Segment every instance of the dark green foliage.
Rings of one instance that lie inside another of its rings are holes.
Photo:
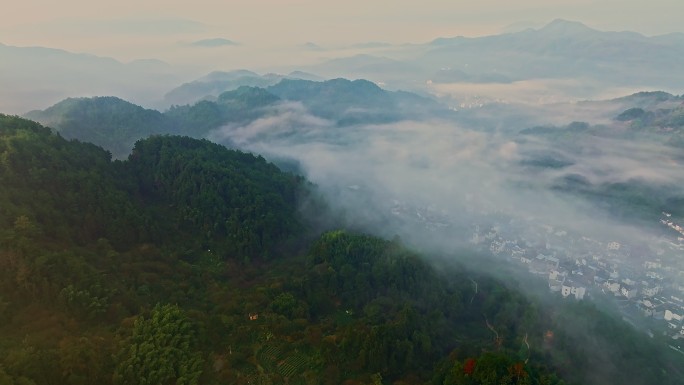
[[[438,270],[399,243],[341,231],[327,232],[310,244],[304,239],[297,206],[306,190],[302,178],[282,172],[259,157],[227,149],[205,141],[182,137],[155,136],[138,142],[128,160],[112,162],[107,152],[93,145],[67,140],[38,124],[18,118],[0,115],[0,358],[0,382],[12,384],[234,384],[255,383],[290,384],[391,383],[444,385],[468,383],[561,384],[553,372],[576,384],[604,384],[614,379],[631,384],[676,384],[681,378],[682,359],[659,341],[652,341],[585,305],[541,307],[500,282],[449,264]],[[615,352],[617,360],[606,360],[605,351]],[[602,365],[599,376],[591,364]],[[553,329],[555,340],[545,337]]]
[[[153,134],[167,133],[171,134],[177,132],[176,124],[158,111],[146,109],[115,97],[95,97],[93,98],[69,98],[43,111],[33,111],[27,114],[28,118],[38,121],[57,130],[62,136],[68,139],[76,139],[95,144],[107,149],[117,158],[123,158],[127,156],[135,141]]]
[[[197,240],[201,240],[218,255],[244,257],[267,256],[277,242],[297,233],[299,226],[296,216],[298,198],[303,182],[302,178],[280,172],[278,168],[259,157],[237,151],[227,151],[224,147],[205,140],[201,141],[185,137],[152,137],[137,143],[126,165],[138,181],[139,193],[145,205],[161,215],[154,218],[157,223],[165,222],[167,232],[187,234],[186,246]]]
[[[224,123],[225,119],[223,112],[220,106],[213,101],[200,101],[193,105],[177,106],[171,107],[165,114],[178,123],[181,128],[179,131],[189,136],[200,137],[213,129],[218,127]]]
[[[303,186],[301,178],[280,172],[276,167],[252,155],[228,150],[210,142],[178,137],[155,137],[138,143],[133,158],[124,162],[112,162],[107,152],[93,145],[68,140],[32,121],[0,115],[0,250],[0,316],[5,323],[0,329],[0,336],[16,335],[17,341],[9,339],[0,346],[8,376],[19,382],[24,377],[43,383],[98,383],[111,382],[112,363],[102,357],[117,340],[107,332],[125,318],[160,301],[186,302],[201,297],[206,287],[202,275],[213,272],[228,258],[259,260],[263,257],[282,255],[282,242],[298,233],[300,227],[296,212]],[[88,346],[76,342],[80,337],[91,342],[95,337],[74,335],[78,329],[88,329],[104,341],[101,351],[89,353],[102,364],[83,366],[76,363],[76,346]],[[54,358],[62,348],[74,353],[71,359],[62,362]],[[14,332],[20,325],[31,331],[29,340]],[[23,358],[26,354],[35,356],[35,364]],[[306,306],[290,315],[306,314]],[[196,264],[191,266],[177,255]]]
[[[302,179],[282,172],[262,158],[226,149],[210,142],[178,137],[155,137],[138,142],[130,161],[112,163],[108,153],[92,145],[67,141],[32,122],[9,118],[10,124],[2,124],[3,135],[0,139],[0,180],[4,187],[0,194],[0,221],[3,228],[11,228],[14,220],[22,215],[38,224],[37,230],[42,238],[84,244],[106,237],[120,250],[145,241],[165,242],[179,240],[175,235],[179,230],[193,240],[203,240],[194,247],[216,245],[222,253],[240,257],[266,255],[276,243],[295,233],[298,228],[295,213]],[[18,121],[26,122],[26,129],[11,129]]]
[[[203,369],[203,358],[198,349],[197,330],[179,307],[171,305],[158,305],[153,309],[149,319],[142,317],[136,320],[132,336],[124,349],[120,354],[119,363],[114,374],[114,384],[122,384],[157,385],[170,383],[178,385],[197,385]]]
[[[172,107],[164,114],[177,125],[179,133],[199,138],[205,136],[212,130],[225,125],[237,125],[244,124],[261,117],[266,116],[269,112],[266,108],[278,102],[279,98],[261,88],[243,86],[233,90],[222,93],[216,101],[202,100],[192,105],[176,106]]]
[[[261,88],[242,86],[234,90],[222,93],[216,101],[202,100],[192,105],[172,106],[165,114],[180,128],[177,132],[194,137],[202,137],[206,135],[212,130],[224,125],[234,125],[245,124],[269,113],[265,108],[279,102],[279,98]]]
[[[174,106],[163,114],[155,110],[146,109],[115,97],[74,98],[66,99],[43,111],[31,111],[26,116],[53,128],[67,139],[76,139],[101,146],[111,152],[115,159],[123,159],[128,156],[136,141],[157,134],[180,134],[197,138],[204,137],[212,130],[227,124],[242,124],[265,115],[263,108],[279,101],[277,97],[260,88],[248,87],[241,87],[236,90],[223,93],[216,102],[206,100],[200,101],[192,105]]]
[[[23,215],[33,222],[43,238],[73,242],[81,244],[103,237],[108,238],[123,246],[139,240],[140,215],[119,186],[119,182],[125,179],[113,165],[107,152],[93,145],[76,142],[69,142],[32,122],[15,118],[11,124],[2,123],[2,135],[0,139],[0,182],[4,188],[0,191],[0,227],[9,228],[14,220]],[[19,126],[22,121],[25,127],[10,131],[11,126]],[[122,227],[129,228],[124,237],[120,232]]]
[[[338,318],[338,337],[343,339],[338,348],[343,357],[355,357],[349,365],[358,365],[368,371],[381,373],[383,378],[394,379],[412,372],[427,375],[432,372],[434,363],[458,346],[465,345],[487,349],[494,348],[484,317],[490,318],[507,340],[504,346],[515,343],[515,336],[521,336],[526,328],[532,328],[536,325],[525,315],[528,304],[524,299],[489,280],[477,276],[482,292],[476,295],[472,282],[462,271],[450,268],[448,277],[442,277],[416,255],[397,244],[372,237],[336,231],[322,235],[311,249],[309,261],[314,273],[309,275],[303,289],[313,317],[325,318],[341,311],[351,318],[347,322]],[[331,303],[325,304],[319,296],[321,292],[327,292]]]

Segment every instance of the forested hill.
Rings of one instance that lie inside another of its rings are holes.
[[[71,98],[62,101],[42,111],[31,111],[24,116],[54,129],[67,139],[76,139],[96,144],[110,151],[116,159],[126,159],[136,141],[155,134],[183,135],[198,138],[207,138],[210,132],[221,127],[240,127],[261,118],[269,117],[279,113],[277,104],[289,101],[303,104],[308,113],[331,121],[332,125],[346,126],[356,124],[367,124],[388,123],[410,118],[444,116],[451,111],[434,100],[406,92],[384,90],[370,81],[338,79],[321,82],[287,79],[267,89],[247,86],[224,92],[217,96],[186,105],[173,105],[165,113],[144,108],[115,97]]]
[[[216,101],[201,101],[193,105],[175,106],[163,113],[155,110],[147,109],[115,97],[73,98],[66,99],[43,111],[32,111],[26,114],[27,118],[35,120],[54,129],[67,139],[75,139],[96,144],[110,151],[115,158],[124,159],[129,155],[136,141],[157,134],[184,135],[196,138],[202,138],[211,130],[227,124],[243,124],[263,116],[266,112],[261,109],[276,102],[279,98],[262,89],[250,87],[241,88],[221,94]]]
[[[586,304],[540,305],[492,278],[452,265],[437,269],[398,242],[342,231],[325,232],[312,243],[302,236],[305,226],[298,214],[299,202],[308,193],[303,179],[283,172],[261,158],[188,137],[155,136],[138,142],[127,161],[111,161],[109,153],[95,145],[66,140],[35,122],[0,114],[0,384],[406,384],[458,385],[465,384],[681,384],[684,358],[661,341],[648,338]]]
[[[313,114],[333,121],[342,126],[358,124],[373,124],[395,122],[403,119],[430,116],[444,116],[448,111],[445,107],[432,99],[407,92],[397,91],[387,91],[370,81],[361,79],[353,80],[339,78],[321,82],[293,79],[284,79],[277,84],[266,88],[267,91],[285,100],[298,101],[305,105]]]
[[[34,111],[27,113],[26,117],[58,130],[62,136],[68,139],[77,139],[95,144],[106,148],[119,158],[125,158],[137,140],[155,134],[175,134],[178,130],[177,124],[171,119],[156,110],[149,110],[115,97],[96,97],[94,98],[68,98],[43,111]]]
[[[283,172],[260,157],[225,148],[207,141],[184,137],[154,136],[137,143],[129,160],[112,162],[109,153],[94,145],[67,140],[34,122],[1,115],[0,179],[3,188],[0,192],[1,225],[7,230],[17,218],[29,218],[42,239],[58,244],[62,242],[86,245],[105,237],[120,250],[138,243],[154,243],[160,246],[182,241],[186,247],[215,247],[216,252],[241,256],[256,256],[296,233],[300,227],[296,218],[298,196],[303,189],[303,179]]]

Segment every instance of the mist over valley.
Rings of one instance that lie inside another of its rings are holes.
[[[13,383],[106,383],[487,384],[677,384],[684,381],[684,155],[684,74],[679,65],[684,55],[684,35],[605,31],[572,21],[557,18],[540,26],[475,37],[439,37],[421,42],[329,42],[311,40],[270,49],[211,24],[175,21],[156,31],[136,30],[142,44],[154,39],[160,59],[125,60],[44,47],[0,45],[0,265],[0,336],[0,379]]]

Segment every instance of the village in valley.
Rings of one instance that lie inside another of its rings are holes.
[[[679,339],[684,340],[684,261],[681,257],[684,252],[684,238],[678,237],[675,243],[667,237],[654,237],[648,244],[632,243],[628,240],[601,241],[586,235],[571,234],[567,231],[544,225],[529,228],[522,234],[512,231],[519,226],[496,224],[488,227],[476,226],[469,242],[475,245],[524,268],[528,273],[547,281],[549,290],[562,298],[574,300],[594,299],[599,300],[612,299],[622,314],[623,319],[636,327],[645,327],[649,334],[660,333],[672,337],[676,349],[680,344]],[[669,219],[670,215],[663,212],[662,224],[673,229],[680,228]]]
[[[477,250],[508,262],[524,272],[546,282],[550,292],[556,295],[559,300],[592,300],[599,306],[606,303],[619,310],[623,319],[635,327],[645,331],[652,337],[657,334],[671,338],[670,347],[684,353],[684,252],[684,233],[681,227],[672,220],[670,213],[662,213],[660,224],[662,232],[659,236],[653,235],[646,241],[636,241],[632,239],[606,240],[592,234],[582,234],[543,224],[536,220],[511,219],[505,216],[484,216],[480,223],[472,225],[472,232],[467,242]],[[432,232],[454,230],[448,214],[433,207],[418,208],[395,200],[391,212],[395,218],[420,224]]]

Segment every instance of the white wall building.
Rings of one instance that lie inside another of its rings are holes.
[[[586,288],[578,285],[572,284],[568,284],[564,283],[561,289],[561,293],[564,298],[566,298],[571,295],[575,296],[576,300],[582,300],[586,292]]]
[[[681,322],[684,318],[681,314],[676,314],[678,313],[673,312],[669,309],[668,308],[665,312],[664,316],[664,320],[669,322],[672,321],[677,321]]]
[[[621,286],[619,282],[608,280],[603,285],[606,289],[613,293],[619,293],[621,288]]]

